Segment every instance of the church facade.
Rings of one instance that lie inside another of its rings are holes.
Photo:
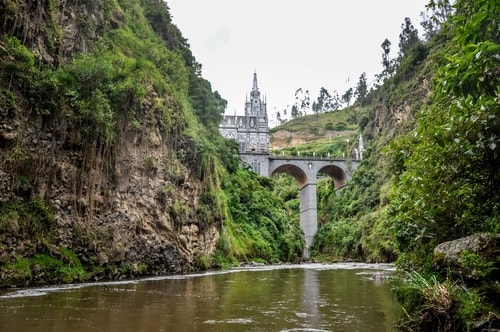
[[[250,98],[247,97],[244,105],[245,115],[225,115],[223,120],[219,127],[219,131],[223,137],[236,140],[239,145],[239,149],[242,161],[251,167],[253,171],[263,176],[268,176],[269,154],[269,144],[270,140],[266,99],[261,97],[258,87],[257,74],[254,72],[252,88],[250,92]]]

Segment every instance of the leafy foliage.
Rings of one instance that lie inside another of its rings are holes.
[[[457,2],[457,14],[455,21],[461,25],[471,25],[470,29],[459,30],[448,50],[450,54],[448,66],[443,67],[436,79],[433,97],[434,102],[420,115],[416,129],[405,138],[393,145],[393,152],[404,160],[403,170],[398,179],[398,189],[391,204],[391,210],[398,226],[398,242],[403,252],[410,252],[423,245],[432,244],[482,231],[498,232],[499,211],[498,204],[500,197],[496,192],[500,180],[498,167],[499,121],[500,109],[498,101],[499,89],[498,78],[500,45],[495,42],[498,38],[489,27],[483,25],[483,21],[497,16],[499,8],[482,1],[462,9]]]
[[[431,279],[429,284],[427,274],[434,271],[432,252],[436,244],[482,231],[500,233],[499,193],[496,189],[500,184],[499,159],[500,105],[499,101],[500,45],[500,6],[493,2],[484,0],[475,2],[457,1],[454,6],[455,11],[443,27],[445,33],[454,32],[453,38],[440,50],[442,62],[434,81],[431,102],[419,115],[416,127],[412,132],[392,143],[393,164],[397,180],[388,211],[396,233],[396,242],[401,253],[398,262],[400,268],[423,272],[422,276],[416,272],[419,282],[408,281],[400,288],[400,292],[414,294],[410,297],[404,296],[400,298],[409,314],[402,322],[403,327],[410,330],[415,328],[450,331],[460,329],[471,329],[475,321],[479,320],[495,301],[485,300],[497,296],[496,286],[489,285],[495,262],[489,262],[474,254],[462,252],[461,263],[482,277],[483,286],[470,289],[460,281]],[[480,293],[479,289],[487,290]]]
[[[371,261],[392,261],[398,254],[393,244],[394,238],[391,234],[392,230],[385,210],[379,210],[385,198],[381,195],[381,189],[384,179],[381,171],[369,161],[359,166],[350,182],[340,192],[336,192],[330,179],[318,181],[318,205],[320,224],[320,228],[314,240],[312,251],[313,256],[327,258],[331,260],[348,259]]]
[[[268,262],[289,261],[294,261],[301,257],[304,246],[301,230],[297,218],[288,219],[283,201],[277,199],[271,192],[273,188],[273,183],[271,179],[261,178],[251,171],[244,169],[237,169],[226,182],[225,189],[228,196],[228,202],[230,213],[230,219],[226,220],[224,231],[218,245],[218,251],[214,255],[228,261],[239,260],[248,261],[260,258]]]

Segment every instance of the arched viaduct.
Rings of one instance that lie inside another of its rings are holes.
[[[269,156],[268,173],[270,176],[280,173],[287,173],[294,177],[298,182],[300,194],[300,224],[305,236],[305,241],[306,245],[303,255],[306,259],[310,258],[310,249],[313,238],[317,231],[317,198],[316,194],[317,178],[320,173],[328,176],[333,179],[335,189],[340,189],[351,179],[352,175],[358,166],[360,160],[342,159],[328,159],[309,157],[302,158],[298,157]]]

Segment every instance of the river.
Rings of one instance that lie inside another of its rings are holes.
[[[123,281],[65,285],[39,288],[0,290],[0,332],[63,331],[79,332],[100,331],[173,331],[177,332],[190,331],[350,331],[396,331],[391,327],[396,319],[398,305],[391,291],[392,282],[388,279],[378,280],[373,278],[374,274],[388,276],[394,271],[394,266],[385,264],[340,263],[336,264],[307,264],[252,267],[202,273],[166,276]]]

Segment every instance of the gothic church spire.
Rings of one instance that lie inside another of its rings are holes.
[[[254,72],[253,83],[252,89],[250,95],[251,95],[251,99],[259,100],[260,98],[260,93],[258,89],[257,79],[257,75],[256,72]]]

